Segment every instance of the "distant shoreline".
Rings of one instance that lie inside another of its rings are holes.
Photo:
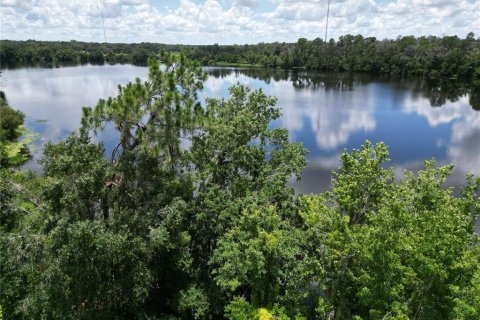
[[[149,59],[158,56],[158,52],[165,51],[178,55],[182,53],[200,65],[215,67],[266,68],[289,70],[298,69],[339,72],[359,73],[391,76],[399,78],[416,78],[439,82],[460,82],[468,87],[480,88],[480,38],[476,39],[474,33],[470,33],[463,39],[456,36],[434,37],[417,37],[410,36],[400,37],[394,40],[378,40],[373,37],[364,37],[360,35],[347,35],[325,42],[319,38],[312,40],[301,38],[295,43],[278,42],[249,45],[174,45],[154,43],[95,43],[71,41],[38,41],[32,40],[22,41],[0,40],[0,69],[22,66],[29,67],[34,66],[49,67],[91,64],[95,65],[110,64],[129,64],[146,66]]]

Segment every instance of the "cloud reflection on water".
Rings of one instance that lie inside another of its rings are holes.
[[[276,96],[284,116],[272,125],[288,128],[292,140],[302,141],[309,150],[308,164],[301,181],[295,184],[298,193],[324,192],[330,184],[330,171],[339,167],[338,158],[343,149],[358,148],[365,138],[375,141],[386,140],[392,152],[393,166],[399,170],[403,168],[414,170],[422,167],[423,159],[436,157],[439,164],[455,163],[457,169],[452,178],[453,184],[461,185],[467,171],[480,175],[480,113],[472,109],[467,95],[451,96],[447,99],[433,99],[444,104],[440,107],[432,107],[432,92],[427,90],[413,82],[387,80],[356,75],[330,74],[261,69],[249,70],[222,68],[205,68],[211,74],[200,97],[228,97],[228,87],[239,82],[254,88],[260,88],[270,95]],[[94,106],[98,99],[117,94],[117,85],[126,83],[137,77],[144,79],[147,74],[146,68],[123,65],[110,66],[87,66],[52,69],[37,68],[29,69],[3,70],[0,88],[5,91],[10,104],[26,113],[29,128],[41,134],[42,138],[37,144],[38,152],[47,141],[55,142],[79,128],[82,106]],[[103,136],[107,149],[114,139],[113,130],[107,130]],[[34,120],[49,120],[40,124]]]
[[[447,159],[442,159],[444,163],[452,163],[457,167],[455,180],[462,180],[466,173],[469,172],[476,174],[480,174],[480,112],[473,110],[469,103],[469,99],[466,95],[453,102],[447,100],[444,105],[440,107],[432,107],[427,99],[411,98],[405,100],[403,112],[410,113],[414,113],[425,118],[431,127],[435,127],[443,124],[447,124],[451,125],[451,133],[449,141],[442,142],[448,147]]]

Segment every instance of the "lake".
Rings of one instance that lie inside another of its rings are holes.
[[[405,169],[416,170],[422,168],[424,160],[435,158],[439,164],[455,164],[455,170],[448,185],[462,186],[467,171],[480,176],[480,113],[471,105],[468,95],[461,92],[446,92],[416,80],[392,80],[361,75],[332,74],[302,71],[288,71],[261,69],[241,69],[208,67],[204,69],[210,74],[200,97],[228,97],[228,87],[238,82],[245,84],[252,88],[260,88],[269,95],[277,96],[283,116],[271,126],[288,128],[292,141],[300,141],[308,148],[307,165],[301,181],[292,183],[298,193],[315,193],[327,190],[330,184],[330,172],[338,167],[340,154],[345,149],[359,148],[366,138],[373,142],[384,141],[390,148],[391,165],[400,173]],[[82,106],[94,106],[98,99],[116,95],[118,84],[124,84],[137,78],[147,79],[147,68],[128,65],[111,65],[95,66],[83,66],[55,68],[26,68],[2,70],[0,87],[6,94],[9,105],[26,113],[26,125],[30,130],[40,135],[33,147],[34,158],[26,164],[26,168],[38,170],[37,160],[41,155],[43,145],[49,141],[57,141],[79,128]],[[116,138],[112,130],[107,130],[102,136],[107,148],[111,148]]]

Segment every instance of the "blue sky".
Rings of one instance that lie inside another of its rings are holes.
[[[107,42],[150,42],[196,44],[238,44],[279,41],[293,42],[302,36],[311,39],[324,36],[328,0],[152,0],[1,0],[0,13],[0,39],[73,40],[103,42],[102,13],[104,17]],[[400,35],[457,35],[464,38],[469,31],[477,32],[480,37],[480,0],[331,0],[329,27],[329,37],[337,38],[345,34],[360,34],[380,38],[395,38]]]

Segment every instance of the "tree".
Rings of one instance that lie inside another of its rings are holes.
[[[4,92],[0,91],[0,141],[12,141],[18,138],[19,136],[18,128],[23,124],[24,119],[24,115],[22,112],[12,109],[7,103]]]
[[[308,196],[299,198],[300,214],[305,224],[308,237],[306,242],[307,256],[316,257],[315,271],[318,275],[319,302],[316,313],[321,317],[359,318],[426,319],[462,317],[459,313],[472,314],[457,297],[462,288],[472,288],[478,266],[478,237],[474,231],[475,220],[480,212],[480,202],[477,194],[480,181],[469,177],[461,198],[453,197],[452,190],[442,188],[453,166],[434,168],[434,161],[427,161],[425,170],[419,171],[417,176],[410,172],[405,172],[405,179],[395,182],[391,178],[391,172],[380,168],[387,155],[384,144],[374,146],[368,143],[359,150],[341,156],[342,164],[335,176],[332,193],[321,196]],[[359,200],[355,212],[360,212],[362,219],[345,209],[344,199]]]
[[[22,172],[10,167],[0,167],[0,305],[5,319],[145,319],[296,319],[478,319],[480,261],[479,238],[474,229],[480,210],[480,179],[469,175],[459,196],[444,186],[453,166],[436,167],[434,161],[426,161],[424,170],[404,173],[403,177],[396,179],[393,169],[387,168],[388,148],[382,143],[367,143],[359,149],[341,154],[341,166],[332,175],[332,190],[320,195],[296,196],[287,182],[300,175],[305,165],[306,150],[301,144],[290,142],[286,129],[271,128],[270,123],[280,117],[276,99],[238,84],[230,88],[230,97],[223,99],[207,99],[203,107],[196,96],[205,78],[198,65],[181,54],[174,56],[162,53],[163,64],[152,58],[149,63],[149,77],[144,83],[139,80],[120,88],[117,96],[100,102],[93,108],[85,108],[79,134],[72,134],[59,143],[46,145],[42,161],[43,175]],[[118,143],[107,156],[102,143],[94,143],[94,136],[106,126],[112,126],[118,132]],[[353,36],[344,38],[342,46],[352,47],[367,40]],[[218,46],[219,55],[227,49]]]
[[[209,99],[206,106],[205,119],[202,129],[193,135],[191,148],[188,157],[195,169],[194,173],[195,197],[190,211],[192,224],[192,253],[196,279],[207,292],[213,313],[221,315],[231,295],[225,295],[226,291],[234,294],[235,288],[225,291],[226,287],[220,283],[236,280],[230,279],[233,273],[223,274],[221,265],[233,263],[227,259],[242,259],[240,251],[238,256],[223,257],[223,250],[228,251],[229,232],[240,226],[246,208],[277,206],[276,212],[272,214],[282,221],[291,213],[290,209],[293,202],[293,190],[286,185],[291,176],[299,175],[305,163],[304,156],[306,151],[300,144],[288,142],[288,133],[283,129],[269,129],[269,123],[281,116],[275,105],[276,100],[267,96],[260,90],[251,91],[243,86],[237,85],[230,88],[230,96],[229,100]],[[264,288],[262,294],[275,295]],[[281,228],[284,222],[280,222],[273,228]],[[217,279],[212,278],[212,273],[219,274]],[[265,301],[258,301],[259,305]]]
[[[25,117],[23,113],[10,107],[7,102],[6,97],[3,91],[0,91],[0,168],[21,164],[27,160],[29,155],[27,145],[32,140],[25,139],[25,141],[17,141],[19,137],[27,133],[27,131],[23,128],[24,118]]]

